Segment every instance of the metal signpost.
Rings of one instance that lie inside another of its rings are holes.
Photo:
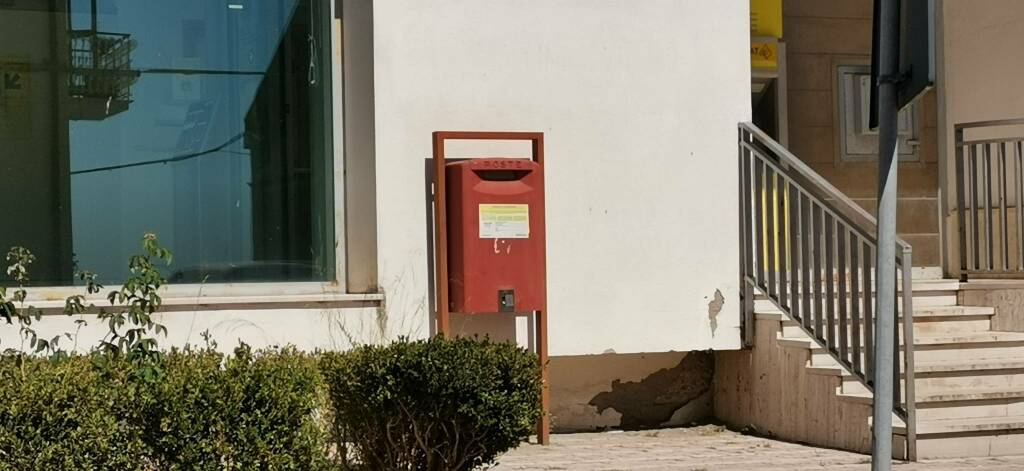
[[[895,323],[898,315],[895,303],[896,287],[896,241],[898,112],[930,87],[934,80],[934,0],[875,0],[872,63],[872,76],[875,87],[872,99],[872,124],[877,123],[879,130],[877,248],[876,275],[877,310],[874,375],[872,469],[876,471],[891,470],[892,448],[892,414],[894,402],[901,399],[894,397],[894,382],[901,379],[893,376],[896,351]],[[903,266],[904,271],[912,270],[911,266]],[[906,397],[906,401],[914,401],[914,397]],[[904,316],[913,316],[909,311]]]
[[[897,121],[898,107],[896,102],[898,34],[898,0],[877,0],[875,12],[878,33],[876,38],[877,52],[873,62],[877,64],[878,78],[875,84],[877,88],[879,132],[877,244],[876,276],[877,309],[875,353],[875,374],[876,382],[874,392],[873,419],[872,470],[879,471],[891,469],[892,446],[893,374],[896,276],[895,257],[895,238],[897,187]]]

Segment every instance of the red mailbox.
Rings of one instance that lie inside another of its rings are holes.
[[[541,367],[541,382],[548,385],[548,339],[546,293],[544,206],[544,133],[534,132],[438,131],[433,133],[435,264],[437,304],[437,334],[445,336],[453,335],[450,312],[479,314],[505,312],[526,313],[532,311],[535,322],[535,345]],[[531,141],[532,155],[530,159],[482,158],[449,163],[445,156],[446,140],[482,140]],[[537,424],[538,442],[546,445],[549,441],[549,393],[546,385],[541,391],[540,401],[543,412]]]
[[[471,313],[524,312],[543,310],[545,297],[545,250],[543,171],[541,164],[528,159],[514,158],[477,158],[446,164],[448,229],[449,308],[451,312]]]

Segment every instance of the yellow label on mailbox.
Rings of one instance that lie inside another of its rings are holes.
[[[496,238],[529,238],[529,204],[479,204],[479,237],[485,239]]]

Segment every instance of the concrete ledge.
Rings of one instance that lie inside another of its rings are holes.
[[[381,306],[383,299],[383,294],[356,294],[323,293],[319,294],[248,295],[230,296],[202,296],[176,297],[171,294],[163,294],[161,312],[239,310],[302,309],[325,308],[356,308]],[[30,306],[41,310],[47,315],[62,314],[65,304],[65,299],[30,299],[25,302],[26,307]],[[105,297],[89,296],[83,304],[91,304],[96,307],[85,312],[94,312],[101,308],[125,307],[121,305],[111,305]]]
[[[1003,416],[1001,417],[988,417],[957,419],[946,419],[930,421],[923,421],[918,424],[917,431],[918,435],[977,432],[1006,431],[1024,429],[1024,416]]]
[[[1024,289],[1024,279],[970,279],[968,282],[960,284],[960,290],[984,290],[1007,289]]]

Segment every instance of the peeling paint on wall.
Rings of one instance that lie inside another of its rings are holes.
[[[708,304],[708,315],[712,336],[714,336],[718,326],[717,319],[718,314],[720,313],[725,302],[725,300],[720,290],[716,289],[713,299]]]
[[[619,380],[614,380],[611,385],[611,391],[600,392],[589,401],[590,405],[596,407],[598,412],[603,414],[607,409],[613,409],[621,414],[620,426],[624,429],[639,429],[656,427],[670,420],[676,411],[710,391],[714,372],[713,355],[709,352],[690,352],[674,367],[659,370],[639,381],[623,383]]]

